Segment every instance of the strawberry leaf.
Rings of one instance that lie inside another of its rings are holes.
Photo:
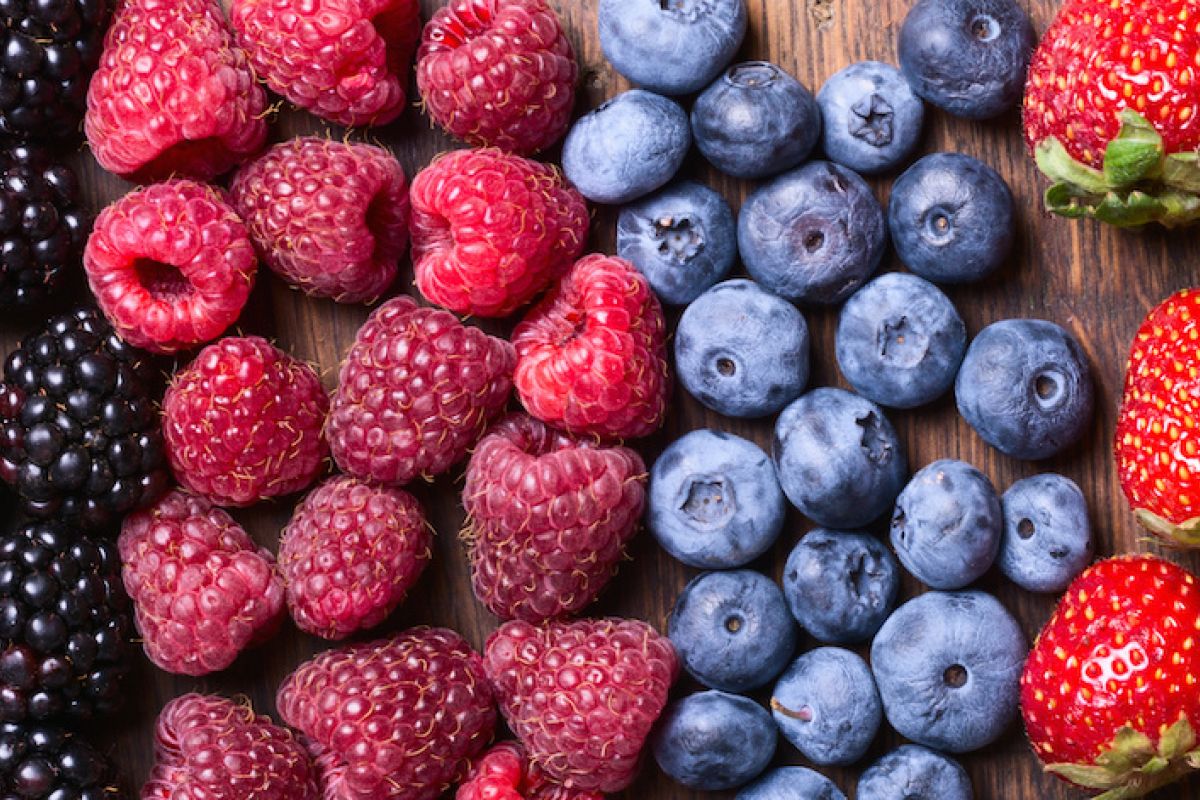
[[[1140,525],[1164,542],[1171,545],[1184,548],[1200,548],[1200,518],[1193,518],[1177,524],[1171,522],[1145,509],[1136,509],[1135,515]]]
[[[1197,742],[1197,737],[1191,725],[1186,717],[1181,717],[1181,719],[1165,731],[1159,739],[1158,756],[1168,761],[1173,761],[1193,750]]]
[[[1125,776],[1121,774],[1116,774],[1106,767],[1101,766],[1065,763],[1048,764],[1045,770],[1063,778],[1078,786],[1091,789],[1111,789],[1123,785]]]
[[[1162,138],[1154,128],[1145,118],[1133,111],[1127,110],[1121,113],[1121,128],[1117,137],[1108,144],[1105,154],[1103,172],[1108,188],[1117,190],[1129,188],[1140,182],[1161,177],[1164,152]]]

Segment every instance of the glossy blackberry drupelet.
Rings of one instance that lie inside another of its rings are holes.
[[[98,63],[113,1],[109,0],[0,0],[0,53],[0,134],[31,139],[59,138],[77,134],[84,111],[88,82]]]
[[[17,490],[24,513],[36,518],[53,518],[91,529],[113,524],[122,514],[156,500],[169,481],[157,410],[159,374],[151,357],[122,341],[97,309],[83,307],[51,319],[44,329],[28,335],[6,359],[0,405],[0,476]]]
[[[97,750],[74,734],[57,727],[3,723],[0,727],[0,799],[5,800],[120,800],[125,795],[115,784],[110,763]]]
[[[66,718],[84,719],[116,710],[122,701],[121,684],[130,668],[133,628],[129,601],[121,582],[119,557],[115,546],[57,522],[31,522],[0,538],[0,719],[12,722]]]
[[[80,188],[78,178],[70,167],[57,161],[45,147],[32,144],[6,143],[0,146],[0,309],[32,305],[42,301],[55,292],[71,270],[78,269],[90,222],[79,203]]]

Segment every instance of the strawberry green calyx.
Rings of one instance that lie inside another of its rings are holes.
[[[1143,508],[1135,509],[1135,515],[1140,525],[1159,539],[1166,545],[1190,549],[1200,548],[1200,517],[1186,520],[1180,523],[1173,523],[1159,515]]]
[[[1197,747],[1197,736],[1188,719],[1184,717],[1162,733],[1157,748],[1148,736],[1129,727],[1122,728],[1113,740],[1112,747],[1099,755],[1093,765],[1062,763],[1046,765],[1046,770],[1084,788],[1104,791],[1094,800],[1129,800],[1142,797],[1157,789],[1176,781],[1193,771],[1200,770],[1200,751]]]
[[[1091,217],[1119,227],[1130,228],[1156,222],[1170,228],[1200,220],[1200,154],[1195,152],[1166,154],[1161,136],[1144,117],[1134,111],[1126,110],[1120,113],[1121,127],[1119,134],[1107,145],[1102,169],[1096,169],[1073,158],[1060,140],[1054,136],[1044,139],[1035,147],[1035,158],[1040,170],[1055,183],[1045,192],[1045,204],[1049,211],[1071,218]]]

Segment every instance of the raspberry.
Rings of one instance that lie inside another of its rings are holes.
[[[436,159],[413,179],[413,259],[418,289],[431,301],[458,313],[492,317],[507,315],[530,300],[567,269],[586,244],[589,212],[581,195],[567,185],[557,168],[492,149],[453,151]]]
[[[477,445],[467,469],[462,501],[469,517],[468,538],[474,593],[493,613],[504,619],[518,618],[535,622],[575,613],[590,603],[615,574],[626,543],[637,530],[645,502],[646,468],[639,454],[625,447],[603,447],[555,432],[536,419],[516,414],[497,424]]]
[[[339,302],[374,302],[393,282],[408,239],[409,205],[407,179],[399,163],[389,151],[371,145],[339,142],[317,137],[302,137],[275,146],[239,171],[231,187],[232,203],[245,222],[265,263],[288,283],[313,296],[331,298]]]
[[[158,353],[171,353],[213,340],[237,320],[250,294],[255,278],[256,256],[245,227],[217,189],[185,179],[147,186],[124,196],[100,212],[85,248],[83,263],[93,294],[119,334],[131,344]]]
[[[522,621],[505,622],[488,640],[483,663],[508,724],[528,751],[531,762],[567,789],[612,793],[626,788],[635,777],[644,743],[666,703],[669,690],[680,669],[670,641],[644,622],[618,619],[592,619],[566,623],[553,622],[541,627]]]
[[[274,571],[274,559],[270,552],[254,543],[243,528],[224,511],[203,499],[176,488],[151,507],[130,516],[124,521],[118,542],[125,588],[135,604],[135,622],[150,660],[167,672],[197,676],[228,668],[242,650],[267,639],[277,631],[283,615],[284,593],[282,582]]]
[[[547,423],[573,433],[615,437],[638,437],[650,434],[663,424],[670,384],[666,356],[663,310],[645,278],[628,261],[615,257],[591,254],[576,262],[557,287],[536,305],[514,331],[512,339],[518,358],[514,379],[520,399],[529,413]]]
[[[468,450],[507,403],[511,390],[511,377],[515,357],[510,343],[463,325],[447,311],[419,307],[410,297],[400,296],[385,303],[374,311],[359,331],[340,372],[327,427],[331,452],[340,469],[363,480],[402,485],[418,477],[430,478],[445,471],[466,456]]]
[[[132,181],[151,182],[175,175],[211,180],[257,152],[266,141],[266,95],[255,80],[244,53],[234,44],[219,3],[214,0],[122,0],[106,37],[100,64],[89,85],[84,128],[91,150],[102,167]]]
[[[285,722],[303,733],[322,773],[323,800],[434,800],[462,775],[469,761],[490,741],[496,721],[494,701],[479,656],[461,636],[447,629],[418,627],[385,640],[326,651],[300,666],[280,687],[276,703]]]
[[[178,697],[167,704],[159,715],[156,730],[156,763],[140,794],[141,800],[183,800],[192,798],[218,800],[320,800],[316,769],[303,746],[292,732],[255,713],[246,700],[238,704],[222,697],[192,693]]]
[[[379,624],[400,604],[431,558],[431,532],[416,498],[400,489],[370,485],[351,477],[337,476],[317,487],[298,505],[283,533],[279,553],[279,567],[287,589],[288,606],[297,625],[305,632],[337,640]]]
[[[509,741],[497,744],[484,754],[472,767],[467,779],[457,790],[455,800],[604,800],[604,795],[597,792],[582,792],[565,788],[549,781],[541,770],[529,763],[523,747],[518,743]]]
[[[180,484],[220,505],[241,506],[303,490],[324,471],[328,449],[321,433],[328,409],[328,397],[312,367],[288,355],[260,337],[226,337],[203,349],[192,363],[175,375],[163,398],[163,432],[170,463]]]
[[[418,88],[432,119],[453,135],[474,145],[491,146],[526,155],[541,150],[561,139],[569,126],[578,71],[572,47],[555,13],[541,0],[453,0],[434,14],[423,31],[416,72]]]
[[[346,126],[381,125],[391,121],[403,111],[410,64],[420,33],[419,0],[310,0],[301,4],[291,0],[234,0],[230,9],[230,20],[257,73],[264,78],[271,89],[296,105],[320,117]]]

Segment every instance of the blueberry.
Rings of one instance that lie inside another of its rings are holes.
[[[862,774],[857,787],[857,800],[972,800],[974,795],[970,779],[964,768],[952,758],[924,747],[910,744],[901,746],[879,759]]]
[[[918,471],[897,498],[891,524],[891,542],[901,563],[919,580],[934,589],[959,589],[979,578],[991,567],[998,554],[1003,524],[1000,500],[990,480],[973,466],[958,460],[938,460]]]
[[[581,117],[569,131],[563,146],[562,165],[565,175],[585,197],[598,203],[617,204],[628,203],[666,184],[678,171],[692,142],[687,115],[675,101],[636,88],[618,95]]]
[[[913,408],[933,401],[951,388],[965,352],[967,343],[966,328],[954,305],[944,293],[924,279],[904,273],[888,273],[873,280],[850,297],[840,313],[835,340],[836,355],[841,372],[858,393],[882,405],[900,408]]]
[[[739,249],[748,273],[765,288],[788,299],[808,303],[837,304],[850,295],[877,269],[884,253],[886,241],[885,214],[866,183],[855,172],[828,162],[816,161],[782,175],[753,192],[743,205],[738,222]]]
[[[1055,323],[1039,320],[1018,319],[996,322],[981,331],[970,345],[956,379],[956,399],[959,412],[987,443],[1016,459],[1035,460],[1051,457],[1078,441],[1090,425],[1094,403],[1091,373],[1085,353],[1073,336]]]
[[[1014,199],[1007,183],[993,168],[969,156],[956,153],[935,153],[920,159],[901,175],[893,185],[888,208],[889,229],[899,258],[912,272],[939,283],[965,283],[981,279],[999,268],[1011,253],[1015,235]]]
[[[903,485],[907,472],[905,450],[894,429],[879,407],[866,399],[838,388],[818,388],[804,395],[785,409],[776,422],[773,447],[773,458],[781,487],[788,498],[801,512],[821,526],[838,529],[857,528],[873,521],[889,509]]]
[[[881,702],[870,669],[860,656],[848,650],[834,647],[821,647],[800,656],[787,670],[775,685],[771,702],[772,715],[784,736],[809,760],[818,765],[849,765],[864,757],[882,722]]]
[[[784,572],[784,592],[792,614],[813,637],[822,642],[841,644],[851,644],[865,641],[875,634],[893,609],[899,589],[899,566],[889,549],[875,537],[862,533],[816,529],[803,536],[789,555]]]
[[[823,146],[826,157],[860,173],[874,175],[892,170],[908,159],[919,144],[924,116],[924,105],[894,66],[875,61],[866,61],[853,64],[830,77],[816,96],[823,120]]]
[[[785,500],[770,459],[756,444],[732,434],[704,429],[689,432],[663,450],[650,471],[647,520],[649,529],[664,549],[682,563],[699,568],[726,568],[743,566],[766,552],[780,535],[785,517]]]
[[[599,39],[604,56],[619,73],[638,86],[664,95],[685,95],[698,91],[714,79],[721,70],[732,61],[746,33],[749,18],[744,0],[601,0],[598,12]]]
[[[749,280],[737,279],[721,283],[706,291],[686,308],[678,323],[674,343],[677,377],[687,392],[709,408],[728,416],[746,418],[761,417],[776,413],[802,393],[809,377],[809,335],[804,316],[787,301],[765,291]]]
[[[952,592],[931,591],[903,604],[884,624],[871,646],[871,663],[887,719],[896,731],[913,742],[956,754],[979,749],[996,740],[1015,718],[1018,709],[1019,679],[1028,649],[1021,627],[997,599],[980,591]]]
[[[754,61],[732,66],[700,95],[693,106],[691,121],[696,144],[704,157],[717,169],[731,176],[746,179],[764,178],[798,166],[810,155],[820,137],[821,125],[820,110],[812,93],[793,77],[777,66],[768,62]]]
[[[708,187],[692,181],[680,181],[621,210],[617,224],[617,251],[619,256],[631,262],[644,274],[662,302],[677,305],[689,303],[728,274],[736,258],[736,224],[733,213],[722,196]]]
[[[1079,487],[1072,480],[1057,474],[1047,473],[1020,480],[1011,485],[1002,498],[1004,526],[998,564],[1002,572],[1019,586],[1033,592],[1062,592],[1091,561],[1093,554],[1091,530],[1085,497]]]
[[[699,682],[710,687],[732,692],[745,692],[765,685],[777,677],[787,665],[796,649],[798,634],[782,592],[767,576],[750,570],[704,573],[689,582],[677,599],[668,624],[668,634],[684,668]]]
[[[828,778],[813,770],[803,767],[791,766],[777,768],[767,773],[755,783],[745,788],[737,794],[735,800],[846,800],[845,796]]]
[[[1012,0],[920,0],[910,10],[901,28],[898,47],[900,65],[904,75],[917,95],[953,115],[976,120],[992,118],[1015,106],[1022,96],[1028,67],[1037,38],[1029,16]]]
[[[652,741],[653,755],[662,771],[677,782],[688,788],[711,791],[729,790],[744,785],[762,773],[773,757],[777,746],[778,733],[769,713],[751,699],[715,690],[693,694],[671,704],[665,709]]]

